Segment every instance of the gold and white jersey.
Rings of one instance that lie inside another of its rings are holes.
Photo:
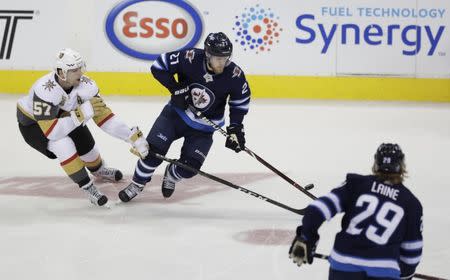
[[[81,104],[99,94],[99,90],[95,82],[86,76],[82,75],[79,85],[75,86],[68,94],[56,81],[56,73],[53,71],[37,80],[31,88],[27,96],[20,98],[17,105],[18,108],[17,113],[18,122],[24,126],[28,126],[37,123],[42,130],[45,136],[50,140],[57,140],[68,135],[74,129],[80,124],[73,121],[70,112],[74,110]],[[105,107],[100,114],[95,115],[93,119],[96,124],[108,133],[123,140],[127,139],[131,133],[129,128],[121,121],[117,119],[109,108]],[[109,122],[108,126],[105,122]]]

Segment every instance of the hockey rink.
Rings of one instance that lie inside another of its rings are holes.
[[[99,129],[91,122],[89,126],[103,157],[108,165],[121,169],[127,178],[116,184],[97,181],[97,186],[109,197],[111,209],[92,206],[82,191],[65,176],[57,161],[44,158],[25,143],[17,127],[15,103],[19,95],[0,95],[0,117],[2,124],[0,187],[0,278],[9,280],[36,279],[48,280],[113,279],[227,280],[234,279],[282,280],[289,279],[328,279],[328,262],[316,259],[312,266],[297,267],[288,258],[288,248],[302,217],[249,195],[199,176],[178,184],[171,199],[163,199],[160,185],[165,163],[158,168],[152,181],[140,196],[128,204],[116,204],[117,194],[127,183],[133,171],[137,158],[129,152],[129,145],[111,137]],[[383,142],[397,142],[404,150],[409,176],[405,183],[422,202],[424,209],[424,254],[417,273],[450,278],[450,183],[450,104],[386,102],[349,102],[257,99],[252,102],[249,113],[244,121],[248,147],[253,151],[301,185],[315,183],[315,188],[311,192],[317,196],[325,194],[344,180],[346,172],[369,174],[376,148]],[[213,174],[295,208],[305,208],[312,200],[244,152],[237,154],[224,147],[225,138],[216,132],[213,146],[202,170]],[[106,96],[105,101],[119,117],[131,126],[138,125],[146,134],[168,99],[163,98]],[[341,220],[337,217],[321,227],[321,238],[317,252],[328,255]],[[169,151],[168,157],[177,158],[181,144],[179,140]]]

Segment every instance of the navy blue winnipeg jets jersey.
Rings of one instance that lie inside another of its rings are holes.
[[[244,116],[248,111],[250,99],[250,90],[243,71],[233,62],[226,66],[223,73],[219,74],[215,74],[207,70],[204,50],[195,48],[184,50],[166,53],[162,54],[152,65],[151,70],[155,78],[162,84],[172,92],[183,86],[189,85],[193,105],[207,117],[220,126],[224,126],[224,113],[227,100],[230,110],[230,124],[242,124]],[[195,115],[188,109],[184,111],[176,107],[172,106],[186,123],[190,126],[196,129],[206,131],[215,131],[212,127],[202,120],[195,117]],[[175,80],[174,74],[178,75],[178,81]]]
[[[403,184],[389,185],[379,181],[373,175],[363,176],[349,173],[345,182],[339,187],[334,189],[328,194],[314,201],[307,209],[303,221],[303,233],[307,239],[316,240],[318,237],[317,230],[324,221],[330,219],[338,213],[345,212],[342,221],[342,229],[336,236],[334,247],[330,256],[330,264],[332,268],[344,271],[365,271],[371,277],[387,277],[398,279],[401,274],[405,276],[414,273],[416,267],[420,261],[422,250],[422,206],[418,199]]]

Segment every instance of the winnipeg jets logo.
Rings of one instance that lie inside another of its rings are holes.
[[[211,74],[207,73],[202,77],[204,78],[206,83],[209,82],[213,82],[213,76]]]
[[[55,86],[56,88],[56,83],[55,85],[54,81],[50,80],[48,80],[43,86],[45,90],[49,90],[50,92]]]
[[[194,107],[203,112],[207,111],[215,103],[215,99],[216,99],[215,95],[209,88],[202,84],[196,83],[192,83],[190,86],[191,91],[192,103]]]
[[[191,92],[193,104],[196,108],[202,109],[206,107],[210,104],[210,98],[206,91],[206,89],[194,88]]]

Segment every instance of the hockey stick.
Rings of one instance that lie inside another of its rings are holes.
[[[173,159],[171,159],[157,153],[155,153],[149,150],[149,154],[157,158],[168,162],[190,171],[197,173],[205,177],[233,188],[267,202],[297,214],[302,215],[304,214],[305,209],[296,209],[259,194],[250,190],[234,184],[228,181],[197,169]],[[132,148],[131,151],[132,153],[136,154],[136,150],[135,152]]]
[[[413,278],[429,280],[448,280],[448,279],[431,276],[422,274],[415,273],[413,277]],[[325,260],[328,260],[329,258],[329,256],[327,255],[316,253],[315,252],[314,257],[317,258]]]
[[[245,147],[244,151],[251,156],[257,160],[272,171],[281,177],[306,195],[314,200],[318,198],[311,193],[308,191],[315,186],[312,184],[308,184],[307,186],[303,187],[298,184],[290,178],[263,159],[247,147]],[[223,129],[215,123],[204,116],[202,112],[198,111],[194,106],[189,106],[189,109],[199,118],[206,122],[216,130],[220,132],[224,136],[227,138],[229,137],[229,134]]]

